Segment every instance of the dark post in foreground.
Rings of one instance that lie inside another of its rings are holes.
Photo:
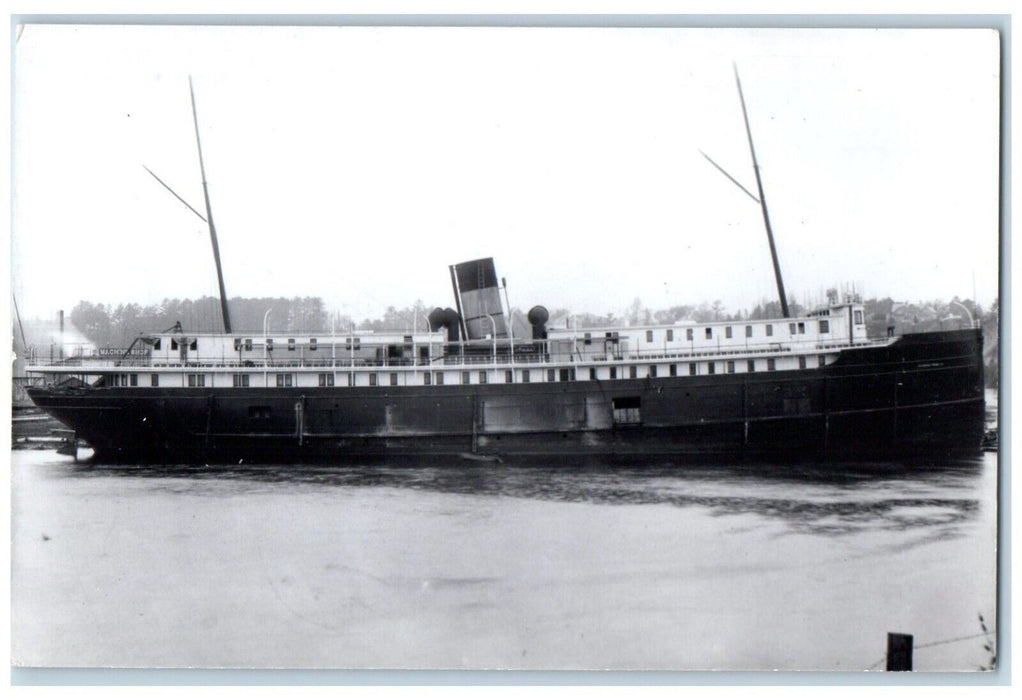
[[[913,637],[912,635],[898,633],[888,633],[886,671],[912,671]]]

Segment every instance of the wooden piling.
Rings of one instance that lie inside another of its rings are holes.
[[[913,635],[897,633],[888,633],[887,642],[886,671],[912,671],[913,641]]]

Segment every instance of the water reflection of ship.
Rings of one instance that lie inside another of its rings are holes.
[[[117,477],[148,480],[153,487],[191,493],[225,489],[322,493],[324,488],[353,489],[389,489],[459,496],[491,497],[606,506],[660,506],[707,509],[714,516],[754,515],[786,524],[790,528],[808,534],[835,536],[870,530],[921,530],[937,528],[945,534],[976,517],[980,506],[973,492],[986,464],[982,458],[960,459],[936,465],[909,465],[886,462],[834,464],[737,464],[726,466],[695,463],[680,471],[675,464],[607,467],[604,463],[569,468],[548,461],[531,466],[506,465],[496,470],[481,464],[451,462],[450,466],[410,469],[380,466],[312,466],[297,471],[290,465],[251,465],[213,470],[201,466],[131,467],[108,466],[92,467],[75,472],[81,478]]]

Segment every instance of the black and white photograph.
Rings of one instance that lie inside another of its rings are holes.
[[[13,27],[11,279],[12,396],[11,511],[11,665],[17,669],[309,669],[639,671],[993,672],[998,670],[999,375],[1003,37],[995,28],[579,26],[377,22],[255,24],[25,23]]]

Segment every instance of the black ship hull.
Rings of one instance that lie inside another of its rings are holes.
[[[820,369],[600,381],[402,387],[238,388],[49,387],[29,389],[33,402],[67,425],[94,448],[98,460],[146,464],[269,462],[300,463],[327,460],[441,460],[457,457],[485,460],[546,457],[568,461],[589,458],[636,460],[732,455],[756,458],[810,457],[827,459],[886,458],[979,453],[984,432],[984,404],[981,330],[964,330],[907,335],[890,345],[844,349],[837,361]]]

